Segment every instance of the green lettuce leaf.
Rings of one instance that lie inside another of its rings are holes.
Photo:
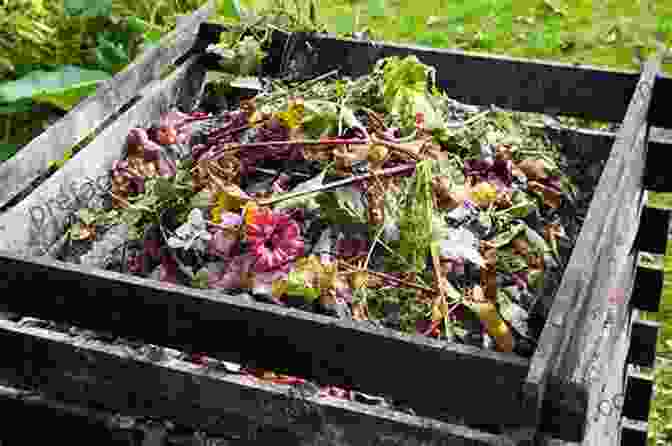
[[[443,127],[443,121],[440,113],[436,110],[429,96],[428,76],[434,73],[434,69],[420,62],[416,56],[409,56],[403,59],[396,57],[389,58],[383,68],[383,103],[389,113],[400,117],[405,128],[412,128],[415,123],[416,115],[420,112],[424,117],[424,125],[427,129],[432,130]]]

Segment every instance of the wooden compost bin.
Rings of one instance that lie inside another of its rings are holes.
[[[165,419],[215,435],[239,435],[241,444],[308,444],[591,445],[645,445],[646,428],[631,421],[647,421],[652,382],[633,371],[629,364],[653,366],[657,325],[639,320],[638,310],[656,311],[662,287],[662,271],[637,266],[639,252],[664,253],[669,214],[645,206],[646,190],[672,190],[661,164],[668,143],[656,135],[658,127],[672,127],[672,119],[662,105],[672,91],[672,79],[658,75],[659,60],[653,57],[639,74],[470,54],[454,51],[373,43],[320,36],[275,34],[269,65],[279,71],[294,59],[313,76],[338,68],[346,75],[364,75],[380,57],[412,54],[437,69],[437,84],[459,102],[532,112],[569,114],[622,123],[618,133],[548,128],[572,150],[607,160],[579,237],[555,298],[546,302],[547,321],[532,359],[428,339],[273,305],[246,302],[215,292],[188,288],[53,260],[68,217],[82,205],[68,195],[95,191],[96,184],[83,179],[103,177],[122,155],[129,128],[149,125],[175,105],[188,112],[202,88],[207,68],[198,54],[219,28],[203,25],[196,40],[196,28],[213,10],[211,1],[178,28],[175,38],[165,39],[156,54],[171,54],[164,59],[147,56],[119,75],[0,168],[5,208],[0,220],[0,276],[3,292],[0,310],[106,333],[93,341],[40,326],[18,325],[16,316],[0,322],[0,380],[6,387],[0,393],[0,403],[38,406],[50,413],[79,413],[112,429],[122,424],[114,414]],[[117,336],[234,362],[252,361],[268,369],[280,363],[293,364],[292,373],[325,384],[346,386],[402,401],[415,411],[413,415],[343,400],[306,397],[309,406],[326,419],[335,444],[315,429],[312,416],[288,418],[286,405],[294,399],[286,386],[248,381],[236,374],[210,373],[185,362],[141,359],[113,341]],[[39,166],[56,157],[132,99],[132,103],[63,167],[24,197],[22,193],[39,174]],[[169,76],[146,87],[134,70],[159,72],[161,64],[177,59],[177,69]],[[264,440],[248,438],[250,422],[262,422],[276,430]],[[122,90],[103,107],[98,101],[112,92],[110,85]],[[49,224],[35,227],[36,215],[48,217]],[[144,426],[145,440],[154,432]]]

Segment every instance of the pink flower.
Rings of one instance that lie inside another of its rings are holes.
[[[247,238],[250,243],[250,251],[257,258],[254,267],[254,272],[266,272],[278,269],[285,271],[289,271],[289,262],[295,258],[303,255],[304,243],[300,235],[299,225],[287,215],[283,213],[275,213],[268,209],[258,209],[254,213],[247,226]]]
[[[223,274],[218,277],[212,277],[212,281],[208,284],[213,288],[229,289],[244,288],[248,286],[247,277],[255,260],[254,256],[249,254],[245,254],[232,259],[228,266],[225,270]]]
[[[208,254],[217,257],[230,258],[239,243],[239,238],[236,236],[223,229],[214,228],[210,228],[209,231],[213,236],[208,243]]]

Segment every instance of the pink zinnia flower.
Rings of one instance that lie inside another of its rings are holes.
[[[240,241],[237,229],[242,223],[242,218],[240,215],[224,211],[220,215],[221,223],[218,225],[211,225],[208,229],[213,236],[208,243],[208,254],[217,257],[228,258],[232,256]]]
[[[216,275],[209,278],[209,286],[213,288],[230,289],[242,289],[246,288],[248,284],[247,281],[248,274],[255,260],[254,256],[249,254],[245,254],[232,259],[225,271],[218,278]]]
[[[304,243],[301,237],[299,225],[287,215],[283,213],[275,213],[268,209],[254,209],[247,225],[247,238],[250,244],[250,251],[257,258],[254,267],[254,272],[265,272],[276,270],[288,271],[290,261],[302,255],[304,250]]]

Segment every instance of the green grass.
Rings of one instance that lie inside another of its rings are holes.
[[[478,52],[482,51],[519,57],[543,59],[616,68],[635,69],[639,66],[633,58],[637,47],[642,47],[645,54],[653,50],[657,34],[668,46],[672,46],[672,2],[668,0],[631,1],[619,0],[427,0],[420,1],[385,0],[385,16],[371,18],[367,12],[367,0],[362,0],[358,30],[368,28],[378,40],[415,43],[439,47],[448,47]],[[353,9],[348,0],[322,1],[319,8],[320,19],[332,31],[350,32],[353,27]],[[268,5],[274,0],[256,0],[254,5]],[[664,68],[667,73],[672,73],[672,64],[666,64]],[[293,2],[287,4],[286,8],[292,9]]]
[[[668,241],[664,267],[665,277],[663,294],[660,309],[658,313],[647,313],[645,316],[650,319],[655,320],[661,323],[662,329],[659,335],[657,351],[662,355],[668,356],[672,360],[672,328],[672,243]],[[672,209],[672,193],[650,193],[649,205],[658,207]]]

